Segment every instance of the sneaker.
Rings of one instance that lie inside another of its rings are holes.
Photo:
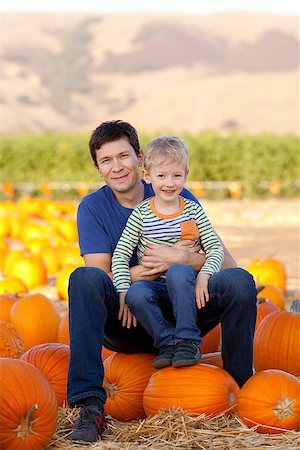
[[[99,410],[97,405],[81,405],[81,409],[75,425],[72,432],[68,437],[68,439],[74,441],[95,442],[99,440],[102,434],[107,428],[107,423],[103,413]]]
[[[172,360],[172,367],[180,367],[189,366],[197,364],[201,357],[201,352],[199,347],[194,341],[190,340],[186,340],[180,342],[176,344],[175,349],[174,356]]]
[[[158,356],[152,361],[152,366],[156,369],[160,369],[172,365],[172,361],[174,354],[174,345],[165,345],[165,346],[160,347]]]

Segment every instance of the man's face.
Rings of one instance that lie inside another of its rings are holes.
[[[127,139],[128,138],[121,138],[121,139],[104,144],[96,152],[96,158],[98,167],[97,170],[100,175],[111,189],[116,192],[123,193],[128,192],[135,187],[140,178],[138,167],[142,165],[143,159],[143,152],[137,155]]]

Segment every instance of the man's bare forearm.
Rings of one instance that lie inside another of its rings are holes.
[[[130,268],[131,282],[132,283],[136,281],[143,280],[148,280],[152,281],[158,278],[159,274],[151,275],[147,276],[143,276],[140,274],[146,270],[144,266],[141,264],[140,264]]]
[[[182,261],[178,261],[179,263],[182,262],[192,267],[198,272],[200,271],[205,262],[205,254],[203,253],[197,253],[189,252],[182,250],[181,249],[180,253],[182,253]]]

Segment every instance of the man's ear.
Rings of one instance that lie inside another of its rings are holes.
[[[144,168],[142,172],[143,176],[144,179],[147,184],[151,184],[151,179],[149,174],[145,168]]]
[[[138,155],[138,166],[141,167],[142,167],[144,160],[144,154],[142,150],[140,148],[140,151]]]

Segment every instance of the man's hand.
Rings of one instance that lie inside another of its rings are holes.
[[[125,292],[121,292],[120,294],[119,292],[119,308],[118,319],[122,321],[122,326],[129,328],[127,329],[131,328],[131,324],[135,327],[137,325],[137,321],[136,317],[132,314],[128,307],[125,303],[125,298],[126,294]]]
[[[198,309],[200,309],[205,306],[205,302],[208,302],[209,300],[208,285],[208,281],[211,275],[207,273],[198,272],[200,273],[197,276],[195,290],[196,298],[196,302]]]
[[[187,263],[187,259],[186,257],[188,252],[193,253],[199,253],[200,249],[200,246],[195,246],[195,241],[189,240],[183,240],[177,242],[171,246],[164,245],[148,244],[147,248],[144,253],[142,260],[142,264],[147,270],[140,273],[141,276],[149,276],[163,273],[172,265],[178,263]]]

